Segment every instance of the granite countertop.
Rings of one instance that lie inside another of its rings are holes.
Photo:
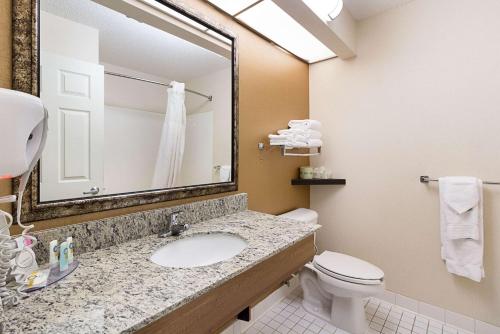
[[[4,311],[4,333],[93,333],[131,333],[162,317],[206,292],[310,235],[321,226],[314,224],[302,223],[279,217],[247,210],[198,223],[193,226],[180,237],[207,232],[223,232],[236,234],[242,237],[248,242],[248,246],[238,255],[226,261],[203,267],[191,268],[166,268],[152,263],[149,259],[154,251],[179,237],[172,237],[161,239],[154,235],[83,254],[77,257],[81,264],[76,271],[63,280],[40,291],[32,293],[29,298],[23,300],[15,307]]]

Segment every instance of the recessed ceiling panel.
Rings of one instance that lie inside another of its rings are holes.
[[[333,57],[336,54],[323,44],[285,12],[270,0],[265,0],[236,16],[236,18],[276,43],[283,48],[301,58],[309,62],[314,62]]]

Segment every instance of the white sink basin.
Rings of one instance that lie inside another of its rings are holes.
[[[212,264],[229,259],[240,253],[247,246],[247,242],[243,239],[235,235],[224,233],[213,233],[209,234],[198,234],[174,241],[155,251],[151,257],[151,261],[159,265],[167,267],[186,268],[204,266]]]

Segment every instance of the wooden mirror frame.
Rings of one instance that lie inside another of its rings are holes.
[[[232,41],[232,182],[206,184],[146,191],[106,195],[90,198],[83,198],[45,202],[39,202],[39,181],[40,164],[38,163],[33,172],[23,197],[21,221],[29,222],[75,215],[153,203],[226,192],[237,191],[238,186],[238,64],[237,39],[236,35],[202,15],[172,0],[155,0],[158,2],[223,35]],[[13,46],[12,53],[12,63],[13,89],[39,96],[39,34],[40,0],[13,0],[12,9]],[[14,193],[18,192],[19,179],[14,179]]]

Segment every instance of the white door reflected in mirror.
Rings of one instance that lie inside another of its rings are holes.
[[[103,167],[104,131],[104,69],[102,65],[41,51],[41,92],[40,96],[48,112],[49,130],[45,149],[41,158],[41,179],[40,196],[45,201],[82,197],[87,192],[95,185],[104,185]]]

